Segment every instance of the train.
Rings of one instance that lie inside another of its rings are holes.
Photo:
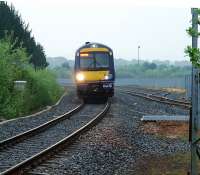
[[[114,95],[114,90],[115,74],[114,63],[113,50],[109,47],[103,44],[91,42],[86,42],[84,45],[77,49],[76,53],[75,54],[75,58],[74,75],[77,93],[77,96],[82,99],[85,99],[92,96],[93,97],[102,97],[106,98],[111,97]]]

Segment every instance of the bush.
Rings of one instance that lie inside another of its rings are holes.
[[[13,49],[13,45],[11,43],[11,38],[7,37],[6,39],[0,40],[0,116],[4,115],[4,116],[8,117],[16,114],[19,107],[19,106],[23,104],[23,101],[18,101],[19,98],[20,100],[21,95],[22,94],[20,94],[14,90],[14,84],[13,82],[21,77],[23,68],[22,68],[26,62],[27,58],[28,58],[24,49],[22,48]]]
[[[63,67],[56,67],[52,69],[51,70],[55,73],[58,78],[71,78],[73,76],[73,72],[71,68],[67,68],[62,66]]]
[[[6,39],[0,40],[0,117],[8,118],[12,118],[18,116],[24,115],[29,113],[33,110],[35,110],[44,106],[52,104],[59,98],[62,92],[61,87],[57,84],[56,79],[54,74],[48,70],[39,70],[35,72],[33,68],[28,64],[28,57],[26,52],[24,48],[13,49],[13,45],[11,41],[11,38],[7,37]],[[16,90],[14,87],[14,80],[26,80],[27,84],[26,89],[23,91]]]
[[[28,104],[29,108],[29,111],[32,110],[42,107],[48,104],[48,105],[52,104],[56,101],[58,100],[58,99],[61,95],[62,91],[61,87],[57,84],[55,75],[50,71],[48,70],[39,70],[35,72],[33,69],[29,68],[27,72],[26,78],[27,84],[27,93],[28,95],[26,100]]]

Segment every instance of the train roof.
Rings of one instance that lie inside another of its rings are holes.
[[[76,52],[80,52],[81,49],[88,48],[93,48],[95,45],[95,48],[106,48],[110,51],[113,52],[111,48],[103,44],[94,42],[86,42],[84,45],[79,48]]]

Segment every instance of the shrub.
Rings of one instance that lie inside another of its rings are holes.
[[[62,91],[61,87],[57,84],[55,75],[49,70],[39,70],[35,72],[32,68],[29,68],[27,71],[26,78],[25,78],[28,83],[27,84],[27,93],[28,95],[26,100],[30,109],[28,110],[34,110],[38,108],[42,107],[48,104],[49,105],[54,103],[60,96],[62,92]]]
[[[35,110],[44,106],[52,104],[58,99],[62,92],[61,87],[57,84],[56,79],[54,74],[48,70],[38,70],[35,72],[33,68],[28,64],[28,57],[26,52],[24,48],[18,48],[14,49],[11,40],[8,36],[6,39],[0,40],[0,117],[11,118],[29,113],[33,110]],[[14,80],[27,80],[27,85],[24,91],[20,91],[14,88]]]
[[[11,38],[7,37],[5,39],[1,40],[0,41],[0,116],[5,115],[3,116],[9,117],[16,114],[18,109],[20,105],[22,105],[23,101],[16,101],[21,98],[17,98],[22,96],[20,94],[14,90],[14,81],[21,78],[22,74],[23,67],[26,62],[28,57],[27,56],[25,50],[22,48],[13,49],[13,44],[11,44]]]

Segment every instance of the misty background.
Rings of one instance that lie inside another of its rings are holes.
[[[179,0],[158,2],[158,0],[151,1],[151,3],[145,0],[137,1],[135,0],[131,1],[127,0],[111,1],[102,0],[101,2],[88,0],[83,2],[78,0],[72,1],[63,1],[61,0],[52,2],[46,1],[35,3],[35,1],[11,1],[9,3],[14,5],[17,11],[18,9],[24,21],[30,24],[30,28],[39,43],[42,43],[47,56],[48,68],[54,71],[57,75],[59,79],[73,79],[73,75],[74,55],[76,50],[87,41],[103,43],[111,47],[114,52],[116,72],[117,79],[127,79],[127,82],[131,82],[133,78],[138,82],[142,82],[143,77],[147,83],[146,77],[152,82],[152,78],[160,83],[165,77],[167,83],[172,82],[173,77],[176,84],[181,78],[181,87],[184,87],[184,77],[190,75],[191,69],[191,65],[188,57],[185,56],[184,50],[191,42],[191,38],[186,34],[186,30],[191,24],[191,5],[194,1],[187,0],[183,2]],[[139,52],[139,65],[138,62],[138,46],[140,47]],[[196,3],[195,6],[200,6],[200,3]]]
[[[98,42],[103,43],[111,47],[114,51],[115,58],[121,58],[131,60],[137,58],[137,49],[140,44],[140,57],[144,60],[152,60],[156,59],[161,60],[168,60],[172,61],[177,60],[181,61],[189,59],[185,57],[184,48],[190,43],[190,39],[187,35],[185,31],[190,24],[191,15],[190,8],[190,1],[187,0],[183,2],[179,0],[169,1],[162,1],[162,3],[157,0],[149,2],[145,0],[138,1],[134,0],[125,0],[111,1],[102,0],[101,2],[97,1],[85,0],[84,2],[76,0],[71,2],[70,0],[64,1],[60,0],[51,2],[52,1],[42,1],[38,2],[21,0],[22,1],[14,1],[12,0],[8,3],[13,3],[15,7],[19,11],[25,22],[30,24],[31,29],[38,41],[44,46],[47,57],[55,57],[60,56],[65,57],[68,59],[74,59],[74,54],[77,48],[79,47],[87,41]]]

